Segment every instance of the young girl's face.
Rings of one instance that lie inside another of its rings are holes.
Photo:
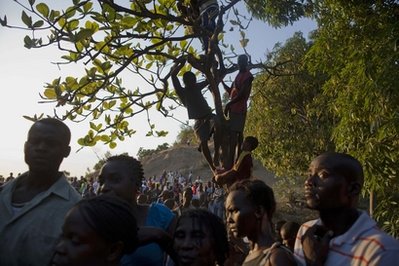
[[[183,265],[192,266],[215,265],[216,258],[214,254],[215,247],[214,246],[214,242],[209,229],[196,218],[189,217],[181,218],[176,228],[174,236],[174,250],[176,251],[178,259],[178,265],[181,266]]]
[[[227,220],[227,224],[232,234],[236,237],[250,237],[256,227],[255,225],[257,218],[255,214],[256,207],[248,200],[246,193],[243,191],[237,190],[229,193],[226,199],[225,205]]]
[[[60,240],[55,249],[55,254],[50,265],[57,266],[71,265],[76,266],[105,265],[107,251],[109,247],[105,240],[98,235],[86,222],[83,218],[78,208],[75,207],[69,211],[65,219],[62,229],[62,235]]]

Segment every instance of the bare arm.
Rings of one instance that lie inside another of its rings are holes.
[[[222,83],[224,88],[226,92],[230,94],[232,89],[232,87],[227,85],[222,79]]]
[[[179,60],[181,61],[176,61],[176,62],[172,68],[171,74],[172,80],[173,85],[176,92],[182,103],[185,105],[185,101],[183,95],[183,87],[182,87],[178,77],[177,76],[180,71],[183,67],[185,62],[185,60]]]

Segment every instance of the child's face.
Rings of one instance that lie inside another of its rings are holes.
[[[245,151],[252,151],[252,149],[251,144],[247,141],[244,140],[243,144],[242,142],[242,150]]]

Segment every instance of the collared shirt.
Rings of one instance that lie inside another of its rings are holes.
[[[380,265],[387,266],[399,264],[399,241],[388,235],[377,227],[376,222],[368,216],[367,212],[361,211],[359,217],[349,230],[343,234],[331,239],[329,245],[329,251],[325,266],[350,265],[356,266],[375,265]],[[301,242],[301,238],[308,229],[315,224],[322,224],[321,220],[319,219],[307,222],[301,226],[298,232],[294,250],[295,257],[301,263],[298,265],[306,265]]]
[[[15,265],[27,265],[38,266],[49,265],[54,247],[60,235],[65,215],[70,208],[82,198],[69,183],[65,176],[61,176],[48,190],[37,195],[30,201],[25,204],[16,214],[13,209],[12,196],[19,178],[7,184],[0,193],[0,265],[14,266]]]

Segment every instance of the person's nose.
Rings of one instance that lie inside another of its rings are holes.
[[[189,237],[185,237],[182,241],[181,248],[184,249],[192,249],[193,247],[193,243],[194,241]]]
[[[310,188],[315,186],[315,175],[309,175],[305,181],[305,188]]]
[[[230,212],[226,212],[226,220],[228,224],[230,224],[234,223],[234,221]]]
[[[65,254],[65,241],[61,238],[56,245],[54,249],[55,253],[60,254]]]

